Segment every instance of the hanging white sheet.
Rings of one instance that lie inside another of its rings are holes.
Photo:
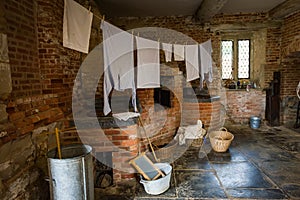
[[[160,70],[159,49],[159,42],[139,37],[136,37],[137,51],[137,88],[153,88],[160,87]]]
[[[185,46],[183,45],[176,44],[172,45],[174,46],[174,60],[177,61],[184,61],[185,57],[184,59],[184,48]]]
[[[187,81],[191,81],[196,79],[199,78],[199,50],[198,52],[199,46],[197,45],[186,45],[185,48],[185,57],[186,69]]]
[[[162,47],[163,52],[164,50],[165,58],[166,62],[171,62],[172,56],[172,51],[173,53],[172,48],[172,44],[165,43],[161,43]]]
[[[212,82],[213,77],[212,76],[212,56],[211,58],[212,51],[212,47],[211,40],[209,40],[205,42],[200,44],[199,46],[200,52],[200,88],[204,87],[203,86],[203,80],[208,80],[206,81]],[[205,74],[208,74],[208,78],[207,79],[205,78]]]
[[[64,0],[64,4],[63,37],[63,46],[69,48],[85,53],[88,53],[89,47],[89,41],[90,37],[93,14],[85,8],[73,0]]]
[[[101,26],[103,33],[103,45],[104,67],[104,109],[103,111],[106,116],[111,110],[109,103],[109,95],[113,88],[119,91],[122,91],[126,89],[132,89],[132,104],[136,112],[136,95],[134,77],[134,62],[133,51],[134,53],[133,44],[133,35],[118,28],[105,21],[102,21]]]

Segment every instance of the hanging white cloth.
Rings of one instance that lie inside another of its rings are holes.
[[[69,48],[85,53],[88,53],[89,47],[89,41],[90,37],[93,14],[88,10],[73,0],[64,0],[64,7],[63,30],[63,46]]]
[[[159,42],[139,37],[136,36],[137,52],[137,88],[155,88],[160,87],[160,71],[159,50]]]
[[[200,44],[199,46],[200,52],[200,88],[204,87],[203,86],[203,80],[207,80],[207,81],[212,82],[212,56],[211,58],[212,51],[212,47],[211,40],[209,40],[205,42]],[[208,78],[207,79],[205,78],[205,74],[208,74]]]
[[[174,60],[177,61],[183,61],[185,59],[184,56],[184,47],[186,46],[178,44],[177,44],[172,45],[174,46]]]
[[[105,21],[102,21],[101,26],[103,33],[103,45],[104,67],[104,110],[103,108],[104,115],[107,115],[111,110],[109,103],[109,95],[113,88],[119,91],[122,91],[126,89],[132,89],[132,104],[136,112],[136,95],[134,77],[134,59],[133,55],[134,50],[133,45],[133,35],[118,28]]]
[[[198,45],[186,45],[185,48],[185,55],[186,71],[187,81],[191,81],[196,79],[199,78],[199,56]]]
[[[165,58],[166,62],[171,62],[172,56],[172,51],[173,53],[172,48],[172,44],[165,43],[161,43],[162,47],[163,52],[164,50]]]

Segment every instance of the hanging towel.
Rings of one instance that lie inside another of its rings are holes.
[[[160,43],[162,44],[162,48],[164,52],[165,56],[166,63],[167,62],[171,62],[172,56],[172,44],[164,43]]]
[[[174,60],[177,61],[183,61],[185,59],[184,56],[184,45],[174,44]]]
[[[207,81],[212,82],[212,59],[211,55],[212,53],[212,49],[211,40],[209,40],[205,42],[200,44],[199,46],[200,52],[200,88],[204,87],[203,86],[203,80],[207,80]],[[206,79],[205,74],[208,74],[208,78]]]
[[[137,51],[137,88],[155,88],[160,87],[160,73],[159,52],[159,42],[142,38],[140,37],[136,37]]]
[[[186,69],[187,81],[191,81],[196,79],[199,78],[199,56],[198,45],[186,45],[185,48],[185,55]]]
[[[108,23],[109,22],[102,21],[101,26],[103,33],[103,39],[104,73],[104,111],[103,111],[106,116],[111,110],[109,103],[109,95],[113,88],[119,91],[122,91],[126,89],[132,89],[132,104],[134,107],[135,112],[136,110],[136,95],[134,77],[134,62],[133,51],[134,53],[133,44],[133,35],[118,28]]]
[[[90,37],[93,14],[85,8],[73,0],[64,0],[64,4],[63,37],[63,46],[69,48],[85,53],[88,53],[89,47],[89,41]]]

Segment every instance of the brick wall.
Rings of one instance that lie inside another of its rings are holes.
[[[206,130],[217,130],[222,127],[224,121],[221,117],[221,104],[219,99],[216,100],[213,100],[209,102],[197,102],[184,102],[183,105],[183,109],[182,118],[183,122],[182,122],[185,126],[190,125],[195,125],[199,118],[202,122]]]
[[[150,139],[153,142],[157,145],[163,145],[164,143],[168,143],[174,138],[177,129],[181,123],[181,106],[183,92],[182,88],[183,82],[182,72],[180,71],[176,62],[166,64],[161,66],[161,85],[170,90],[172,94],[171,95],[171,106],[170,108],[159,105],[155,105],[154,100],[154,89],[140,89],[137,91],[137,95],[140,101],[140,104],[142,108],[141,119],[147,135]],[[143,133],[141,142],[143,143],[142,148],[146,149],[149,143],[144,132]]]
[[[296,88],[300,80],[300,34],[299,36],[300,28],[300,12],[294,14],[287,17],[284,21],[282,29],[282,38],[281,59],[281,63],[280,70],[282,74],[282,78],[281,79],[282,83],[281,96],[282,101],[281,106],[281,119],[282,123],[293,126],[296,121],[296,114],[298,102],[299,100],[296,95]]]
[[[1,86],[0,110],[1,108],[0,123],[0,199],[40,199],[49,197],[48,184],[42,177],[46,176],[47,170],[46,154],[48,150],[48,142],[52,139],[44,132],[53,132],[54,127],[62,127],[62,119],[71,112],[72,89],[75,77],[81,63],[85,56],[77,52],[62,47],[62,29],[63,1],[59,0],[55,1],[0,1],[0,26],[1,40],[3,35],[7,36],[8,46],[8,59],[2,64],[2,51],[0,56],[1,70],[1,79],[12,83],[5,85],[5,91],[2,90],[3,84]],[[98,38],[98,27],[92,31],[93,35],[92,42],[94,46]],[[93,11],[97,12],[93,6]]]
[[[227,115],[229,120],[234,122],[237,123],[249,123],[250,117],[253,116],[257,116],[261,118],[262,119],[264,119],[265,114],[266,96],[265,92],[260,90],[251,90],[248,92],[245,90],[234,91],[228,90],[226,93],[228,103],[226,109]]]
[[[264,70],[265,82],[264,87],[269,87],[269,83],[273,80],[273,72],[278,71],[279,69],[280,64],[281,46],[281,32],[282,34],[281,28],[269,28],[267,31],[266,60],[266,64]]]
[[[6,10],[5,15],[7,26],[8,44],[8,48],[11,70],[12,84],[13,90],[11,95],[14,97],[28,96],[32,95],[41,94],[41,88],[40,71],[38,63],[38,56],[36,24],[37,5],[36,5],[35,1],[27,1],[5,1],[5,8]]]
[[[63,12],[63,1],[58,0],[56,1],[37,1],[38,5],[38,39],[39,61],[41,72],[43,89],[42,90],[43,94],[58,94],[58,105],[66,114],[71,113],[72,88],[74,83],[73,82],[75,78],[83,57],[79,52],[73,50],[67,49],[62,46]]]

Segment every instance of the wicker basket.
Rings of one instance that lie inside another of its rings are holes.
[[[229,147],[231,143],[234,138],[234,136],[232,133],[228,132],[226,128],[222,127],[219,131],[214,131],[209,134],[209,137],[211,145],[214,151],[219,152],[226,152]]]

